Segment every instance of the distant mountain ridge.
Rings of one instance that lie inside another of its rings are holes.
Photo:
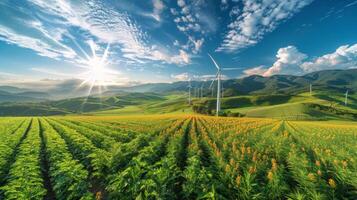
[[[50,115],[63,115],[73,113],[91,112],[92,111],[114,109],[122,108],[125,106],[135,105],[139,105],[145,103],[165,101],[165,98],[153,93],[123,93],[114,96],[102,97],[98,96],[82,97],[59,100],[53,101],[31,102],[12,102],[0,103],[0,116],[27,116]]]
[[[250,94],[260,94],[283,93],[296,93],[308,90],[310,84],[312,84],[314,89],[332,90],[341,92],[347,89],[357,92],[357,69],[351,69],[347,70],[329,70],[313,72],[302,76],[286,75],[276,75],[269,77],[265,77],[257,75],[254,75],[237,79],[222,80],[225,96],[230,96]],[[140,85],[126,88],[122,88],[122,90],[140,92],[152,92],[161,93],[179,91],[187,91],[188,81],[180,81],[182,82],[166,83],[153,83]],[[207,93],[211,92],[207,89],[212,81],[202,82],[204,81],[192,81],[191,83],[192,87],[199,87],[203,86]]]
[[[351,69],[347,70],[327,70],[314,72],[300,76],[288,75],[276,75],[269,77],[254,75],[237,79],[222,80],[223,89],[223,95],[226,97],[230,96],[254,94],[294,94],[309,90],[309,85],[312,84],[314,90],[318,90],[338,92],[344,92],[348,89],[352,93],[357,91],[357,69]],[[0,102],[22,102],[65,99],[85,96],[88,92],[86,87],[78,89],[78,81],[72,80],[64,84],[59,85],[55,88],[47,91],[36,91],[36,88],[30,89],[19,88],[11,86],[0,86]],[[171,83],[151,83],[128,87],[118,86],[108,86],[106,90],[102,91],[102,96],[114,96],[123,92],[150,93],[166,94],[176,92],[187,92],[188,81],[180,81]],[[191,84],[193,88],[192,92],[194,95],[194,88],[201,88],[203,85],[204,96],[211,96],[212,92],[209,88],[211,81],[192,81]],[[96,96],[101,91],[97,88],[93,88],[92,92],[92,96]]]
[[[0,103],[5,102],[36,102],[43,101],[50,98],[50,96],[49,94],[44,92],[40,92],[30,91],[25,89],[8,86],[0,86]]]

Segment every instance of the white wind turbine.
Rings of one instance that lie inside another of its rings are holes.
[[[345,106],[347,106],[348,96],[348,91],[349,93],[348,89],[345,94]]]
[[[201,85],[200,92],[201,90],[200,97],[201,98],[203,98],[203,87],[205,83],[204,81]]]
[[[188,94],[188,102],[190,106],[191,104],[191,87],[192,89],[191,83],[191,79],[189,79],[188,82],[189,82],[188,89],[189,89]]]
[[[217,80],[217,99],[216,112],[216,116],[219,116],[220,109],[221,107],[220,108],[221,101],[220,103],[221,97],[221,81],[222,71],[235,70],[241,69],[239,68],[221,68],[216,62],[210,54],[207,55],[210,57],[214,64],[217,69],[217,72],[215,77],[212,82],[210,86],[210,88],[212,87],[215,80]]]

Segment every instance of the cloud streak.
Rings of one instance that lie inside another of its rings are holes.
[[[0,26],[0,39],[24,48],[32,49],[40,55],[56,59],[64,58],[74,63],[81,59],[74,49],[81,48],[76,41],[75,42],[77,47],[70,47],[67,43],[69,38],[73,40],[86,41],[90,39],[96,40],[99,45],[105,45],[109,43],[116,47],[121,51],[121,56],[135,62],[144,63],[148,61],[159,61],[164,63],[183,64],[187,64],[189,60],[183,57],[181,51],[175,51],[160,48],[152,51],[157,45],[149,45],[150,37],[133,21],[129,15],[125,13],[121,13],[105,2],[99,0],[77,1],[55,0],[33,0],[23,2],[28,6],[13,6],[16,12],[20,12],[30,17],[30,19],[20,19],[25,22],[22,25],[30,26],[32,33],[35,29],[38,34],[29,34],[27,31],[15,30],[5,26]],[[153,0],[154,9],[153,14],[157,20],[160,20],[160,15],[164,7],[162,0]],[[75,28],[79,29],[82,33],[80,37],[75,38],[69,33]],[[53,19],[49,22],[47,18]],[[168,59],[171,57],[175,57],[175,59]],[[31,16],[38,16],[36,18]]]
[[[23,48],[31,49],[38,53],[39,55],[55,59],[66,58],[71,59],[75,57],[76,57],[76,52],[71,49],[67,47],[64,45],[52,45],[50,44],[43,40],[45,39],[31,37],[18,33],[15,31],[7,27],[0,25],[0,40],[4,41],[8,43],[17,45]]]
[[[231,52],[245,48],[256,44],[263,38],[265,34],[271,32],[276,29],[277,26],[286,20],[290,18],[304,7],[310,4],[314,0],[289,0],[291,1],[281,0],[274,1],[268,0],[259,1],[249,0],[243,0],[243,8],[242,13],[233,20],[228,26],[228,30],[224,37],[223,41],[220,45],[216,50],[217,51]]]

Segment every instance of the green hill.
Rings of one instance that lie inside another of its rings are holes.
[[[331,94],[327,95],[323,93],[318,93],[311,96],[307,93],[304,93],[293,96],[287,96],[286,99],[289,99],[285,102],[277,103],[273,101],[266,101],[262,104],[254,103],[254,98],[256,97],[251,97],[252,103],[238,106],[225,106],[226,111],[242,113],[246,116],[251,117],[269,117],[287,119],[308,119],[319,120],[338,119],[342,119],[357,120],[357,112],[356,108],[357,104],[356,98],[352,95],[349,99],[349,103],[346,107],[341,99],[344,98],[335,94]],[[327,96],[330,98],[322,98]],[[240,104],[237,101],[236,104]]]
[[[349,70],[335,70],[315,72],[302,76],[277,75],[271,77],[251,76],[240,79],[223,80],[224,91],[221,108],[228,114],[252,117],[270,117],[300,119],[356,119],[357,101],[357,95],[353,89],[357,87],[357,69]],[[142,114],[183,113],[195,112],[205,114],[214,114],[217,100],[211,95],[212,91],[207,89],[209,82],[192,81],[192,87],[203,86],[205,97],[201,99],[193,98],[193,105],[189,106],[187,102],[187,82],[148,84],[127,88],[130,92],[121,91],[117,88],[111,88],[100,95],[96,95],[52,101],[43,101],[36,103],[34,97],[45,97],[47,93],[39,93],[13,88],[1,87],[19,93],[15,94],[7,91],[0,91],[0,102],[2,98],[11,96],[15,99],[7,98],[7,102],[0,103],[0,116],[16,115],[51,115],[74,114],[113,115]],[[350,94],[348,106],[344,106],[344,93],[348,89]],[[20,95],[29,95],[20,99],[26,99],[32,103],[16,102]],[[306,93],[311,82],[313,86],[313,95]],[[156,93],[144,91],[158,91]],[[142,92],[134,92],[138,90]]]
[[[0,104],[0,115],[5,116],[11,116],[34,115],[54,115],[82,113],[96,111],[123,108],[127,106],[141,105],[145,103],[150,103],[165,100],[165,98],[153,93],[122,93],[115,96],[94,96],[77,98],[67,99],[55,101],[48,101],[37,103],[4,103]]]
[[[89,114],[96,115],[127,115],[150,114],[154,114],[177,113],[192,113],[192,111],[191,107],[187,104],[187,100],[186,95],[169,95],[165,96],[159,100],[155,101],[144,101],[140,104],[123,106],[123,107],[111,110],[107,110],[97,111],[89,113]]]
[[[71,113],[71,112],[57,108],[46,105],[42,105],[38,103],[8,103],[4,104],[0,104],[0,116],[37,116],[58,115],[65,115]]]
[[[309,90],[309,85],[313,84],[313,90],[340,92],[345,92],[347,88],[352,92],[357,92],[357,69],[350,69],[348,70],[329,70],[310,73],[302,76],[284,75],[276,75],[269,77],[265,77],[256,75],[235,79],[223,80],[222,84],[224,88],[224,96],[231,96],[255,94],[298,94]],[[126,91],[147,92],[164,93],[182,91],[180,92],[187,91],[188,82],[184,82],[167,83],[153,83],[124,88],[120,88],[121,90]],[[210,95],[211,91],[209,88],[210,82],[192,81],[191,84],[193,88],[199,88],[203,86],[205,95]]]
[[[5,102],[35,102],[42,101],[46,100],[45,95],[44,93],[30,92],[12,93],[5,91],[0,90],[0,103]]]

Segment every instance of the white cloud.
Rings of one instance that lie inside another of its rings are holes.
[[[324,55],[313,60],[308,62],[304,62],[301,66],[301,67],[304,71],[309,72],[321,70],[334,69],[341,69],[356,68],[357,66],[357,44],[356,44],[349,46],[350,45],[345,45],[338,48],[337,48],[335,52],[328,54]]]
[[[174,19],[174,22],[178,23],[181,22],[181,18],[178,17]]]
[[[166,58],[180,56],[179,52],[175,53],[162,48],[156,51],[163,51],[162,54],[167,54],[167,56],[154,57],[159,54],[155,54],[151,52],[154,45],[149,45],[147,33],[143,32],[139,26],[125,13],[121,13],[113,7],[102,1],[97,0],[79,1],[51,0],[34,0],[30,1],[25,1],[24,5],[29,4],[25,7],[15,7],[16,11],[29,17],[29,19],[25,18],[17,21],[21,21],[25,24],[21,24],[17,27],[32,26],[29,31],[18,29],[14,30],[8,27],[0,26],[0,39],[4,40],[9,43],[15,44],[21,47],[32,49],[40,55],[52,58],[67,58],[66,60],[76,63],[82,59],[73,49],[68,47],[63,39],[63,35],[73,40],[78,46],[77,41],[86,40],[93,38],[101,45],[109,43],[121,51],[122,57],[138,63],[144,63],[148,61],[154,61],[171,62],[171,59],[160,60],[160,58]],[[164,6],[161,0],[154,0],[154,15],[158,18]],[[67,32],[74,27],[80,28],[85,33],[78,36],[74,37]],[[33,19],[34,13],[40,18]],[[39,20],[46,22],[44,26]],[[37,30],[37,36],[32,33]],[[49,18],[53,19],[50,21],[46,20]],[[179,63],[186,63],[183,60]]]
[[[231,11],[229,13],[230,17],[234,17],[239,15],[240,14],[240,10],[239,6],[236,6],[232,7]]]
[[[189,14],[190,10],[188,6],[184,6],[186,7],[183,7],[181,12],[183,13],[181,14],[187,14],[185,15]]]
[[[254,67],[243,71],[243,73],[245,76],[258,75],[262,75],[268,70],[263,66],[257,66],[259,67]]]
[[[300,52],[299,52],[297,48],[293,46],[289,46],[287,47],[278,49],[277,56],[276,54],[277,59],[273,65],[262,75],[267,76],[271,76],[277,74],[295,74],[299,72],[300,70],[299,66],[302,64],[303,60],[304,60],[308,57],[306,55]]]
[[[181,46],[184,50],[191,51],[194,55],[200,52],[204,42],[204,38],[205,37],[201,36],[207,32],[202,29],[205,29],[201,26],[207,22],[208,29],[212,29],[212,25],[214,24],[212,19],[208,19],[206,15],[201,14],[202,8],[205,4],[204,1],[200,1],[186,2],[182,0],[178,0],[177,4],[179,5],[180,12],[176,12],[176,9],[172,8],[171,13],[173,14],[174,20],[176,24],[177,29],[183,33],[187,38],[187,42]]]
[[[181,81],[185,81],[189,80],[190,77],[188,73],[186,73],[188,72],[174,75],[172,73],[171,78]]]
[[[161,19],[160,15],[162,12],[164,8],[164,5],[162,1],[160,0],[152,0],[153,2],[153,6],[154,8],[153,13],[152,15],[155,20],[160,21],[161,21]]]
[[[182,65],[186,65],[191,63],[191,57],[188,53],[183,50],[179,50],[179,54],[177,55],[170,55],[156,49],[153,49],[151,53],[152,57],[156,59],[158,60],[156,61],[165,61],[166,63],[173,64]]]
[[[271,76],[277,74],[284,74],[299,75],[303,73],[307,73],[315,71],[335,69],[346,69],[357,68],[357,44],[353,45],[343,45],[338,48],[332,53],[323,55],[314,59],[307,60],[308,56],[305,54],[300,52],[297,48],[293,46],[289,46],[284,48],[279,49],[276,55],[277,59],[271,67],[260,66],[251,68],[242,72],[246,75],[253,75],[255,74],[265,76]]]
[[[192,37],[189,37],[189,40],[193,43],[194,49],[193,47],[193,52],[196,54],[201,51],[202,46],[204,42],[204,38],[203,38],[196,40]]]
[[[185,5],[187,6],[182,7],[181,12],[182,16],[178,16],[178,14],[172,14],[175,16],[174,21],[179,31],[183,32],[185,35],[189,35],[193,32],[200,33],[202,29],[201,30],[201,26],[198,22],[197,16],[192,13],[189,5]]]
[[[177,63],[186,64],[190,63],[190,55],[183,50],[180,50],[180,52],[178,56],[174,56],[172,59],[174,63]]]
[[[8,43],[17,45],[24,48],[31,49],[38,53],[39,55],[51,58],[58,59],[62,57],[67,58],[73,58],[77,55],[76,54],[73,50],[64,46],[58,45],[52,45],[48,43],[40,38],[35,38],[20,34],[11,29],[4,26],[0,25],[0,40],[2,40]]]
[[[183,7],[186,5],[185,1],[183,0],[178,0],[177,2],[178,6]]]
[[[346,7],[350,7],[356,5],[357,5],[357,0],[356,0],[352,2],[347,4],[347,5],[344,6]]]
[[[228,32],[225,34],[224,39],[220,46],[215,50],[220,51],[225,51],[230,52],[244,48],[255,44],[261,40],[265,34],[272,31],[283,21],[290,18],[304,7],[310,4],[314,0],[292,0],[288,1],[284,0],[276,0],[278,1],[267,0],[259,1],[259,2],[252,0],[243,0],[243,7],[242,14],[239,16],[232,22],[228,26]]]
[[[177,10],[175,8],[171,8],[170,11],[174,16],[179,14]]]
[[[221,0],[221,5],[220,6],[222,10],[224,10],[228,9],[229,4],[228,6],[228,0]]]
[[[300,66],[307,57],[308,56],[300,52],[299,51],[296,47],[292,46],[287,46],[287,47],[279,49],[276,56],[277,60],[274,62],[272,66],[267,68],[263,66],[253,67],[242,72],[247,76],[251,75],[255,75],[270,76],[278,74],[291,74],[295,75],[300,74],[303,72],[300,67]]]
[[[175,46],[180,46],[180,44],[178,40],[175,40],[173,44]]]

